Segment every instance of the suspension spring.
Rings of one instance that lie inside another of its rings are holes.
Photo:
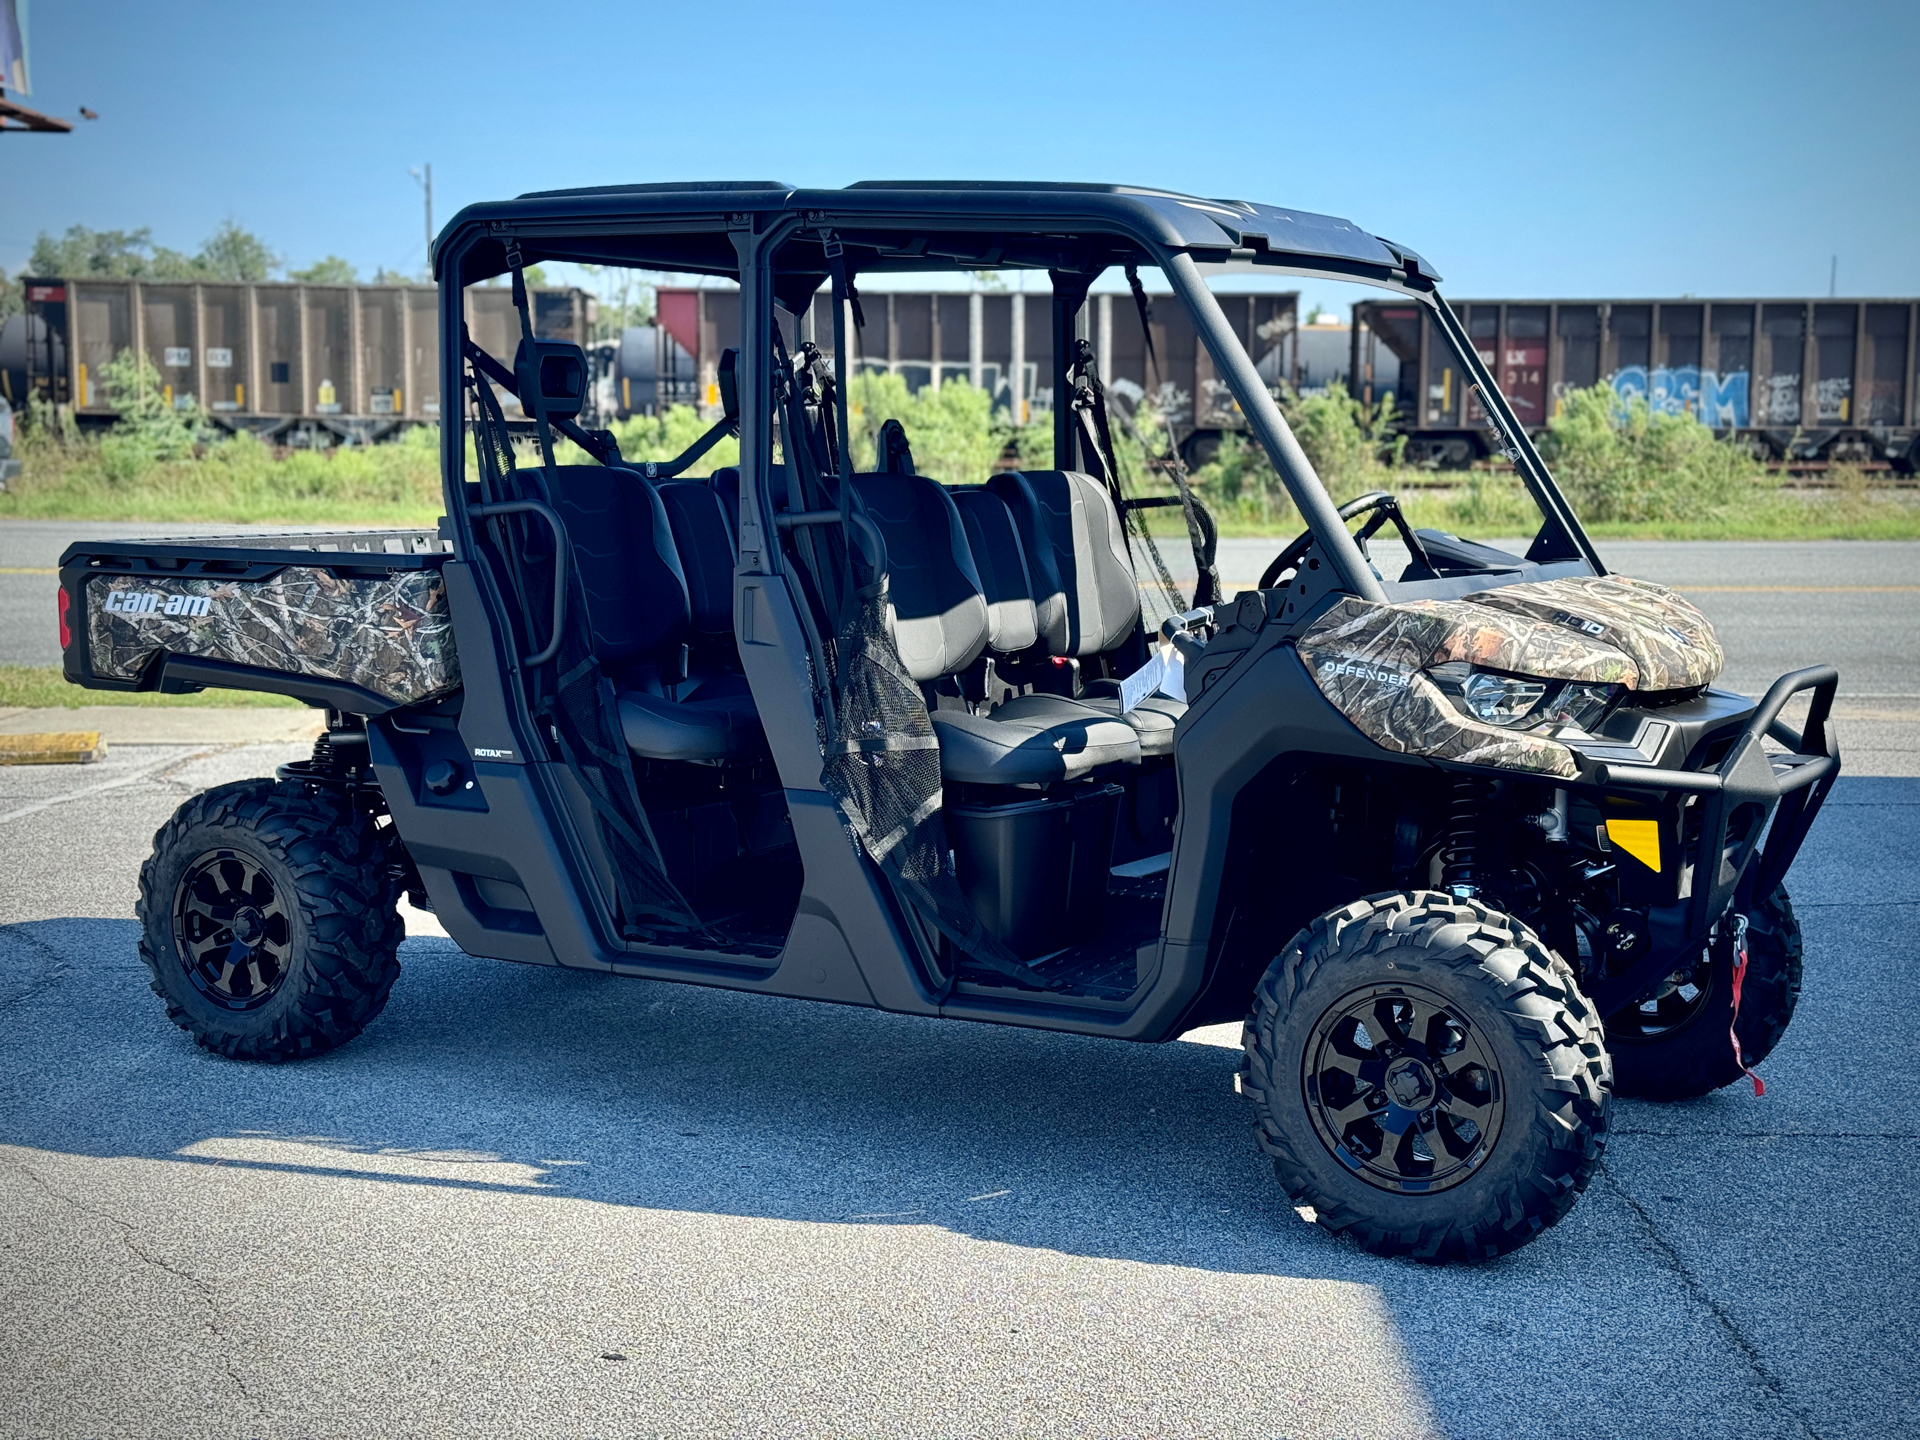
[[[1489,783],[1472,777],[1457,777],[1453,782],[1449,816],[1443,855],[1442,885],[1447,892],[1457,898],[1473,898],[1481,892],[1479,841],[1486,817],[1485,810],[1493,788]]]

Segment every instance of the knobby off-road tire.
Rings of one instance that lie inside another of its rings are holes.
[[[1600,1020],[1565,964],[1519,921],[1479,904],[1430,892],[1375,895],[1322,917],[1294,938],[1264,974],[1245,1028],[1240,1089],[1255,1105],[1257,1139],[1287,1194],[1330,1232],[1349,1234],[1369,1251],[1438,1263],[1487,1259],[1524,1245],[1567,1213],[1600,1161],[1608,1119],[1611,1073]]]
[[[403,933],[384,846],[372,819],[352,808],[343,797],[294,783],[255,779],[218,786],[187,801],[155,836],[154,852],[142,867],[136,912],[141,925],[140,953],[171,1019],[204,1047],[232,1059],[278,1062],[325,1053],[353,1038],[381,1012],[399,970],[397,948]]]
[[[1732,1012],[1731,969],[1723,944],[1706,953],[1682,984],[1643,1010],[1638,1004],[1607,1018],[1608,1046],[1614,1059],[1617,1094],[1662,1101],[1694,1098],[1742,1079],[1729,1035]],[[1791,1021],[1801,989],[1804,945],[1785,887],[1778,887],[1749,914],[1748,959],[1736,1028],[1747,1066],[1756,1066],[1777,1046]]]

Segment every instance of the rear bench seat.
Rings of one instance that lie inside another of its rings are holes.
[[[624,736],[631,752],[644,758],[708,763],[764,753],[765,738],[745,678],[731,668],[733,547],[723,502],[710,488],[696,484],[652,485],[635,471],[595,466],[561,466],[556,473],[555,504],[565,523],[586,596],[593,651],[615,686]],[[694,662],[691,675],[680,675],[689,654]]]

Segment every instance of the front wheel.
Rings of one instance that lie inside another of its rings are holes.
[[[189,799],[156,835],[154,851],[142,868],[136,912],[142,927],[139,951],[170,1017],[202,1046],[230,1058],[274,1062],[321,1054],[352,1039],[382,1010],[398,971],[397,947],[403,934],[384,845],[372,819],[333,793],[261,778],[221,786]]]
[[[1619,1094],[1655,1100],[1691,1099],[1740,1080],[1744,1072],[1728,1031],[1736,1029],[1746,1066],[1756,1066],[1778,1045],[1791,1020],[1801,991],[1803,946],[1800,929],[1784,887],[1778,887],[1748,915],[1746,966],[1737,1021],[1734,1017],[1729,946],[1722,941],[1703,949],[1698,962],[1669,976],[1648,998],[1606,1019]]]
[[[1295,938],[1265,972],[1245,1027],[1241,1089],[1255,1104],[1257,1137],[1286,1193],[1331,1232],[1346,1233],[1375,1253],[1439,1262],[1487,1259],[1520,1247],[1567,1213],[1599,1162],[1607,1125],[1611,1070],[1599,1019],[1563,962],[1519,921],[1478,904],[1429,891],[1373,896],[1321,917]]]

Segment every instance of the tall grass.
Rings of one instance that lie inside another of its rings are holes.
[[[1739,441],[1720,438],[1695,416],[1653,413],[1643,400],[1623,401],[1606,385],[1569,393],[1539,447],[1583,523],[1596,534],[1625,538],[1920,538],[1920,495],[1870,486],[1867,474],[1856,467],[1834,467],[1830,489],[1791,491]],[[1312,396],[1283,389],[1277,399],[1297,438],[1337,503],[1376,489],[1397,493],[1413,525],[1481,536],[1529,534],[1539,523],[1538,511],[1519,479],[1505,464],[1448,472],[1408,464],[1391,405],[1366,406],[1337,383]],[[1226,531],[1261,535],[1300,527],[1300,519],[1262,448],[1248,436],[1228,433],[1214,458],[1195,474],[1196,484]]]

